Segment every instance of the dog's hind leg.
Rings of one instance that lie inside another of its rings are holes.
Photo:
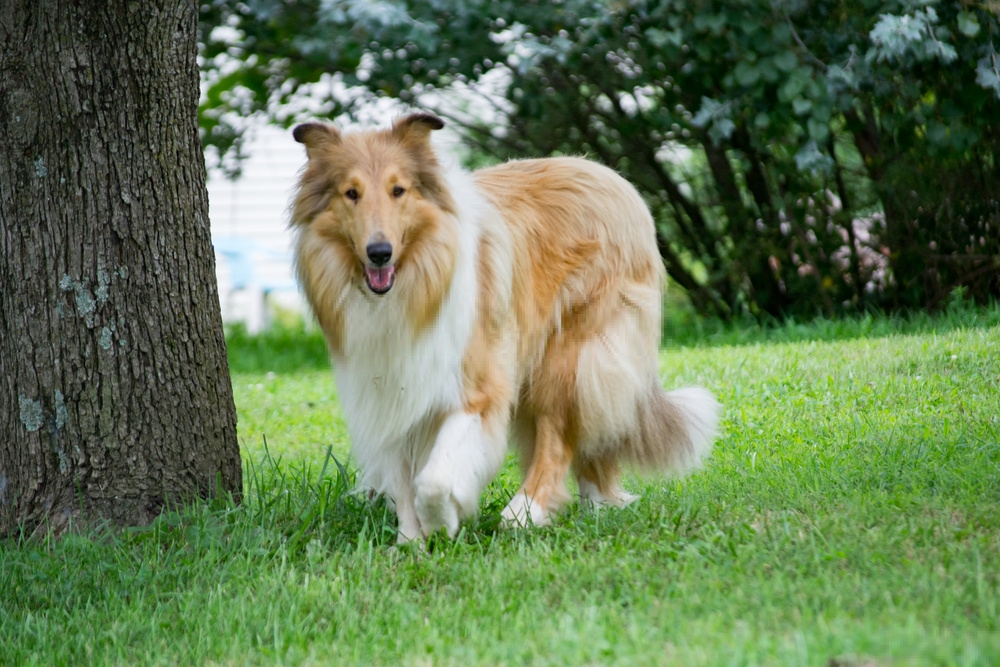
[[[597,506],[604,506],[623,507],[638,499],[638,496],[626,492],[620,485],[621,470],[618,460],[613,456],[606,457],[580,458],[574,461],[573,467],[576,475],[581,502]]]
[[[547,525],[552,517],[570,497],[565,484],[573,454],[565,439],[565,420],[551,415],[543,415],[536,419],[534,444],[522,487],[502,512],[502,519],[507,527],[532,525],[539,526]]]

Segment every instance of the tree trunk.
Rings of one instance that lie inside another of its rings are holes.
[[[204,161],[197,132],[198,75],[196,36],[197,5],[189,0],[81,3],[77,0],[5,0],[0,17],[0,302],[0,506],[0,535],[47,524],[60,531],[71,521],[106,520],[121,526],[147,523],[167,504],[228,493],[240,495],[242,476],[210,235]]]

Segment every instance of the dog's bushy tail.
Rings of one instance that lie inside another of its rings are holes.
[[[717,432],[720,416],[720,405],[710,391],[701,387],[689,387],[666,392],[660,386],[654,379],[643,398],[639,401],[636,429],[621,442],[620,458],[641,470],[682,474],[698,467],[703,459],[709,454]]]

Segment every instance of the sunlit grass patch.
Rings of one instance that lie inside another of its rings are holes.
[[[623,510],[591,510],[572,503],[550,528],[508,532],[498,529],[499,513],[520,481],[512,460],[483,496],[479,518],[464,525],[457,539],[396,548],[394,517],[385,501],[359,493],[331,371],[316,365],[294,372],[266,365],[233,374],[246,483],[242,506],[224,500],[170,510],[146,528],[0,545],[0,664],[259,664],[785,664],[996,664],[1000,657],[1000,327],[972,319],[909,329],[874,323],[875,335],[826,334],[779,342],[764,336],[670,348],[661,354],[661,379],[667,388],[699,382],[713,390],[725,407],[722,434],[704,469],[684,479],[627,479],[640,501]]]

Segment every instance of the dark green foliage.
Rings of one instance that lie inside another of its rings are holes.
[[[956,286],[981,303],[1000,294],[1000,60],[1000,11],[996,3],[847,0],[676,0],[612,2],[538,2],[430,0],[411,2],[217,2],[203,7],[206,75],[210,87],[202,108],[206,142],[226,151],[236,134],[222,112],[263,113],[288,125],[296,119],[287,105],[301,85],[322,79],[367,91],[368,96],[328,93],[320,113],[332,117],[351,112],[371,96],[391,96],[416,105],[434,105],[484,155],[499,158],[583,152],[618,169],[642,190],[659,223],[660,250],[672,278],[685,289],[698,311],[722,318],[832,315],[875,308],[938,307]],[[209,28],[224,22],[237,31],[227,45],[213,40]],[[478,93],[484,76],[499,84],[500,97]],[[241,67],[223,77],[225,50]]]

